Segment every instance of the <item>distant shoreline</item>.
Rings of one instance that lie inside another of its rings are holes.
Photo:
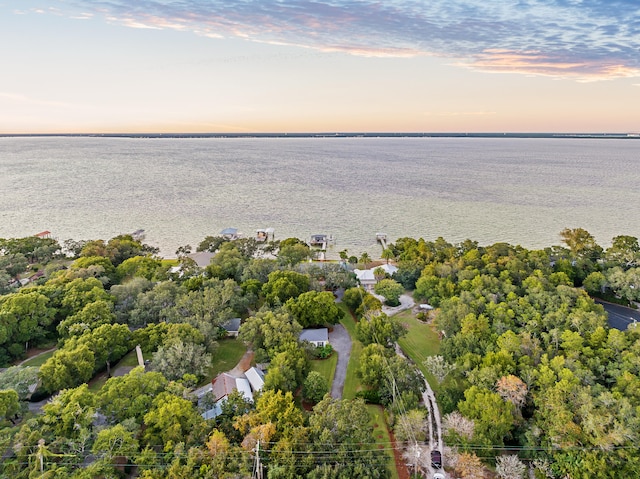
[[[5,133],[0,133],[0,138],[27,138],[50,137],[88,137],[121,138],[177,139],[186,138],[190,139],[195,138],[509,138],[576,139],[640,139],[640,133],[466,133],[460,132],[438,133],[431,132],[417,133],[402,133],[380,132],[375,133],[343,132],[319,132],[317,133],[17,133],[13,134]]]

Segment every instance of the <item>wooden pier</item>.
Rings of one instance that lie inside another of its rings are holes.
[[[387,237],[386,233],[376,233],[376,239],[382,246],[383,251],[387,249]]]

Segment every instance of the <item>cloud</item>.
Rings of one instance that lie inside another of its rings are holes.
[[[318,50],[366,56],[406,56],[431,55],[454,59],[458,65],[490,72],[512,72],[574,79],[583,81],[640,76],[640,4],[634,0],[520,0],[508,1],[464,0],[290,0],[136,0],[96,0],[90,1],[66,0],[65,6],[74,4],[83,12],[90,10],[113,22],[136,28],[154,28],[183,30],[214,38],[238,37],[260,42],[301,46]]]

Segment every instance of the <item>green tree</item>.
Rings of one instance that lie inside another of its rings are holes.
[[[636,237],[624,235],[620,235],[613,238],[611,247],[606,250],[605,257],[608,261],[618,265],[624,268],[635,267],[640,266],[640,245]]]
[[[381,257],[386,260],[386,262],[388,265],[390,260],[395,258],[395,255],[392,249],[388,248],[383,250]]]
[[[38,380],[38,368],[34,367],[13,366],[1,372],[0,373],[0,390],[7,389],[12,389],[16,391],[21,401],[27,400],[30,394],[30,387],[37,384]]]
[[[329,384],[327,380],[323,375],[316,371],[311,371],[307,376],[303,384],[303,388],[302,392],[304,397],[311,402],[316,403],[320,401],[329,391]]]
[[[356,337],[365,345],[376,343],[380,344],[386,347],[393,347],[394,343],[404,334],[406,333],[406,329],[394,318],[389,318],[386,314],[382,313],[377,314],[373,313],[368,315],[360,320],[356,325]]]
[[[377,294],[384,296],[386,300],[386,304],[390,306],[398,306],[400,303],[399,298],[404,292],[404,287],[399,283],[392,279],[382,279],[375,285],[374,289]]]
[[[160,393],[153,401],[151,410],[144,417],[145,428],[144,437],[147,444],[155,445],[161,443],[167,446],[181,442],[189,444],[194,444],[204,424],[204,420],[194,407],[191,401],[165,393]]]
[[[289,314],[284,312],[276,313],[272,311],[262,311],[244,321],[239,332],[239,339],[250,345],[255,352],[257,361],[267,360],[271,358],[281,351],[284,346],[291,343],[296,343],[302,328]]]
[[[310,247],[307,245],[302,243],[292,244],[285,244],[284,247],[281,241],[278,253],[278,261],[281,265],[288,266],[293,266],[310,258],[312,254]]]
[[[269,389],[287,391],[295,391],[302,383],[307,373],[309,366],[307,356],[304,350],[300,348],[297,342],[291,342],[280,346],[279,351],[272,357],[269,368],[265,377],[264,389]]]
[[[295,317],[299,324],[305,328],[326,325],[330,325],[338,323],[343,316],[342,312],[335,302],[333,294],[329,292],[309,291],[300,295],[296,298],[289,299],[285,304],[286,309]]]
[[[194,374],[200,379],[204,377],[211,364],[211,356],[207,353],[206,349],[203,345],[190,342],[184,342],[180,340],[176,340],[165,346],[160,347],[153,355],[152,364],[153,369],[160,372],[166,377],[171,380],[176,380],[181,378],[188,373]]]
[[[95,357],[93,353],[86,344],[73,349],[62,349],[58,350],[40,367],[39,374],[42,381],[42,386],[44,390],[51,393],[66,388],[73,387],[86,382],[90,379],[94,371]]]
[[[117,276],[120,280],[133,278],[134,277],[140,277],[151,281],[162,264],[160,260],[149,256],[134,256],[123,261],[116,269]]]
[[[273,305],[284,304],[289,298],[295,298],[301,294],[308,291],[310,285],[308,276],[297,272],[286,270],[276,270],[269,274],[268,282],[263,285],[262,290],[266,300]]]
[[[7,389],[5,390],[0,390],[0,418],[4,419],[8,419],[13,424],[15,424],[15,420],[17,416],[20,411],[20,405],[18,393],[12,389]]]
[[[369,264],[372,261],[370,256],[366,251],[362,253],[359,259],[359,263],[363,264],[364,268],[367,269]]]
[[[94,420],[96,399],[94,394],[89,390],[87,384],[83,384],[75,388],[63,390],[50,401],[42,407],[43,414],[41,421],[56,437],[73,438],[90,428]]]
[[[99,457],[107,459],[111,461],[118,457],[123,457],[130,461],[138,452],[139,448],[138,442],[131,431],[126,430],[122,424],[119,424],[102,430],[98,433],[92,448],[92,452]]]
[[[130,417],[141,423],[144,415],[150,410],[153,399],[167,388],[168,380],[160,373],[151,371],[145,372],[144,367],[138,366],[127,375],[110,378],[100,391],[97,397],[97,404],[101,412],[107,416],[112,423],[122,422]]]
[[[115,321],[116,317],[113,311],[113,302],[102,300],[98,300],[87,304],[78,312],[69,316],[58,324],[57,330],[62,339],[80,335],[86,331],[90,331],[102,325],[107,325],[111,324]]]
[[[488,445],[504,445],[503,441],[509,435],[514,424],[514,407],[512,403],[504,401],[498,394],[485,389],[473,386],[465,391],[465,400],[460,402],[458,406],[459,411],[467,418],[473,420],[475,425],[474,434],[474,440],[481,444]]]

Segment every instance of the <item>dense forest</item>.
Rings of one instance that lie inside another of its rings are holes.
[[[0,444],[2,477],[285,478],[397,478],[375,437],[368,404],[382,405],[386,423],[410,464],[409,445],[425,446],[424,383],[417,368],[425,368],[444,416],[445,467],[452,477],[523,477],[528,468],[537,478],[636,477],[640,471],[635,439],[640,431],[640,331],[610,329],[604,308],[592,300],[594,296],[632,306],[640,299],[640,247],[635,237],[619,235],[605,251],[586,230],[578,228],[561,231],[562,245],[534,251],[504,243],[482,246],[470,240],[457,244],[400,237],[381,256],[399,268],[392,276],[376,267],[375,296],[358,286],[352,267],[374,263],[365,252],[359,259],[342,251],[340,262],[311,262],[315,251],[296,238],[258,244],[254,239],[205,238],[196,251],[210,254],[210,262],[199,267],[188,244],[178,250],[176,260],[161,259],[155,249],[128,234],[105,240],[59,242],[37,237],[0,240],[0,366]],[[243,319],[237,341],[253,352],[253,363],[266,364],[263,390],[251,401],[238,392],[229,395],[216,418],[206,419],[201,414],[212,407],[210,397],[195,393],[211,381],[211,359],[227,340],[224,325],[232,318]],[[298,340],[302,329],[333,325],[354,319],[353,339],[360,347],[354,375],[358,385],[354,399],[330,398],[330,381],[313,369],[314,362],[333,354],[330,347],[317,348]],[[402,292],[436,309],[415,312],[415,316],[439,334],[439,352],[416,364],[395,353],[397,339],[416,333],[383,311],[383,304],[394,305]],[[110,373],[139,344],[146,363],[121,376]],[[46,353],[38,366],[17,365],[35,350]]]

